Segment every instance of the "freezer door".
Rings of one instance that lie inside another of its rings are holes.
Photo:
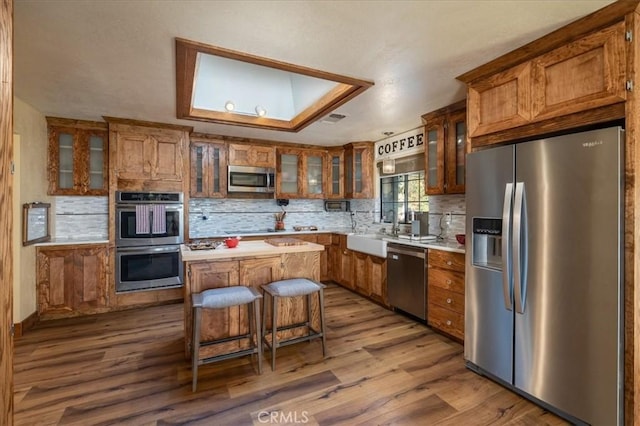
[[[619,128],[610,128],[519,144],[516,149],[516,195],[514,201],[514,221],[520,216],[522,221],[520,250],[514,250],[514,256],[519,251],[522,262],[520,285],[515,279],[514,304],[516,322],[514,383],[516,387],[582,421],[596,425],[619,425],[622,409],[621,379],[622,371],[622,240],[622,157],[623,135]],[[518,243],[517,234],[512,241],[515,247]],[[514,222],[514,235],[518,227]]]
[[[514,149],[512,145],[469,154],[467,158],[466,201],[466,245],[465,334],[464,351],[465,359],[491,374],[507,382],[512,383],[513,355],[513,312],[508,305],[512,298],[510,288],[506,291],[507,301],[503,284],[503,271],[506,265],[491,263],[481,250],[486,250],[488,242],[494,246],[499,239],[487,234],[474,234],[473,229],[473,218],[489,219],[483,221],[490,224],[503,219],[505,191],[514,180]],[[502,247],[489,247],[494,254],[494,260],[502,251]],[[512,285],[507,275],[507,286]],[[501,241],[505,244],[504,234]]]

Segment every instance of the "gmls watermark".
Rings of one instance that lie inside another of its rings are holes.
[[[309,422],[309,417],[307,411],[300,411],[302,412],[292,411],[287,412],[279,411],[260,411],[258,414],[258,422],[266,424],[305,424]]]

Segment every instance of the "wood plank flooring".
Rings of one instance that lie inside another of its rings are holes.
[[[330,284],[325,292],[327,324],[327,358],[323,359],[319,340],[278,349],[276,372],[271,371],[267,353],[262,375],[257,375],[254,361],[247,357],[201,366],[199,370],[198,392],[191,393],[191,364],[184,358],[182,304],[41,323],[16,341],[14,357],[15,425],[249,425],[282,424],[337,425],[565,425],[564,421],[500,386],[466,369],[463,362],[462,346],[432,331],[428,327],[378,306],[334,284]]]

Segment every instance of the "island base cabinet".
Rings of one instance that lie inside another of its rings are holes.
[[[293,253],[247,259],[220,260],[185,262],[186,279],[184,304],[185,314],[185,356],[191,358],[192,336],[192,311],[191,294],[214,288],[219,288],[237,285],[251,286],[262,292],[260,285],[283,279],[303,277],[318,281],[319,277],[319,252],[308,252],[304,253]],[[247,305],[243,306],[211,310],[203,310],[201,329],[201,340],[218,339],[243,335],[249,332]],[[306,321],[306,302],[302,297],[280,299],[278,306],[278,327]],[[247,338],[200,348],[199,359],[249,348],[250,340]],[[303,327],[280,332],[277,339],[286,339],[307,334]],[[319,309],[316,297],[313,297],[311,311],[313,327],[318,330],[320,326],[319,317]],[[271,307],[264,304],[264,298],[260,309],[267,309],[267,328],[271,326]]]

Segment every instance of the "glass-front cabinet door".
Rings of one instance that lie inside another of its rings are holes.
[[[434,122],[426,126],[425,131],[426,142],[425,151],[425,161],[426,167],[425,180],[426,190],[428,195],[444,194],[444,171],[445,123],[442,119]]]
[[[327,165],[328,169],[327,174],[327,187],[325,192],[326,198],[335,198],[339,199],[344,198],[344,182],[345,178],[344,165],[344,149],[340,147],[340,148],[330,148],[327,155]]]
[[[304,192],[308,198],[324,198],[325,158],[325,153],[322,151],[306,151],[304,154],[304,167],[305,185]]]
[[[425,126],[426,145],[425,150],[425,183],[428,195],[465,193],[466,137],[467,133],[466,118],[466,101],[464,100],[421,116]]]
[[[191,156],[190,154],[191,167],[190,196],[196,198],[221,198],[226,196],[227,192],[226,153],[227,153],[226,146],[222,141],[218,143],[204,142],[192,137],[191,140]]]
[[[276,192],[277,198],[300,198],[302,195],[301,184],[302,180],[300,174],[302,167],[301,161],[302,153],[300,149],[287,148],[277,149]]]
[[[48,195],[108,195],[108,132],[106,123],[51,117],[47,117],[49,145],[48,165],[49,173]]]
[[[446,193],[465,193],[465,184],[466,142],[466,110],[449,115],[447,132],[447,149],[446,158],[447,163],[445,167],[447,175],[446,182]]]
[[[346,145],[344,158],[345,168],[345,198],[373,198],[373,143],[369,142],[354,142]]]

